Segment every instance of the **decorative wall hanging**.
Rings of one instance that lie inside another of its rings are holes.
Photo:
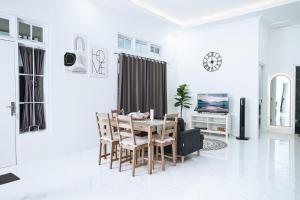
[[[75,34],[74,37],[73,42],[74,48],[74,52],[76,55],[76,60],[74,65],[70,66],[66,66],[65,69],[68,72],[75,73],[86,74],[87,72],[88,59],[87,58],[87,41],[86,36],[82,35]]]
[[[108,53],[107,49],[95,46],[91,46],[90,52],[91,56],[90,69],[89,68],[90,75],[91,77],[95,77],[104,78],[108,76]]]
[[[67,67],[73,66],[75,64],[76,58],[76,54],[67,52],[64,56],[64,65]]]
[[[203,61],[203,66],[207,71],[212,72],[216,71],[221,67],[222,63],[222,58],[220,54],[216,52],[212,52],[208,53],[204,58]]]

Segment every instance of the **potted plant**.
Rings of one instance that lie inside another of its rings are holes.
[[[182,119],[182,114],[183,108],[191,108],[189,107],[193,104],[190,103],[191,97],[190,98],[189,93],[187,88],[187,84],[182,84],[180,85],[179,85],[177,89],[177,93],[175,97],[176,102],[175,102],[174,106],[176,107],[180,107],[180,116]]]

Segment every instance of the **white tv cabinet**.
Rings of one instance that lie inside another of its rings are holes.
[[[210,133],[215,134],[224,135],[227,139],[231,131],[231,115],[227,114],[222,114],[202,113],[196,113],[196,112],[192,114],[191,119],[191,128],[200,128],[202,133]]]

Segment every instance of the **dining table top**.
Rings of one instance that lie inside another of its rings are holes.
[[[133,129],[136,130],[145,132],[149,132],[161,131],[164,123],[164,120],[155,119],[153,120],[148,119],[144,119],[142,120],[134,120],[132,121]],[[116,118],[112,118],[110,119],[112,127],[117,127]],[[166,122],[167,124],[170,123],[170,124],[173,122]]]

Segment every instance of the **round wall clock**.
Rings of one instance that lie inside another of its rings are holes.
[[[203,66],[207,71],[212,72],[216,71],[221,67],[222,63],[222,58],[220,54],[216,52],[212,52],[208,53],[204,58],[203,61]]]

